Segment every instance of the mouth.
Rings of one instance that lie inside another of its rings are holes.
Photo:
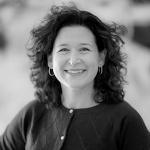
[[[72,74],[76,75],[84,73],[86,70],[84,69],[71,69],[67,70],[63,70],[67,73],[70,74],[74,75]]]

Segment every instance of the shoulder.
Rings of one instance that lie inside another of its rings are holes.
[[[148,130],[143,119],[136,109],[131,106],[128,102],[125,101],[117,105],[116,104],[115,113],[114,117],[117,123],[119,131],[120,131],[120,140],[122,140],[121,143],[124,143],[124,147],[128,147],[124,149],[128,149],[129,146],[131,150],[132,149],[140,149],[140,147],[147,150],[149,141]],[[140,146],[136,146],[137,143]]]
[[[133,132],[134,130],[136,134],[136,131],[146,133],[148,131],[144,121],[143,119],[136,109],[129,104],[128,102],[124,101],[120,103],[115,105],[112,109],[113,109],[111,117],[112,118],[116,121],[115,122],[119,124],[122,128],[127,129],[132,129]]]
[[[24,106],[16,115],[7,126],[3,134],[0,139],[0,146],[8,147],[14,149],[22,149],[24,148],[24,144],[26,141],[27,136],[29,132],[37,122],[41,116],[45,116],[42,114],[46,112],[46,108],[43,104],[36,100],[33,100]]]
[[[122,126],[128,127],[126,126],[131,126],[141,128],[141,127],[146,129],[146,127],[145,123],[143,119],[137,110],[127,102],[125,101],[123,101],[117,104],[113,104],[107,105],[105,110],[105,114],[107,114],[108,118],[110,118],[113,123],[117,126],[124,125]]]
[[[27,104],[23,106],[23,109],[22,107],[18,114],[23,115],[30,113],[30,115],[34,113],[39,112],[45,109],[44,106],[45,108],[44,103],[43,105],[40,101],[36,100],[31,100],[31,101],[27,103]]]
[[[117,104],[112,105],[112,109],[113,113],[117,114],[117,116],[128,117],[140,118],[141,120],[141,117],[137,110],[126,101],[123,101]]]
[[[116,138],[119,144],[120,149],[133,149],[140,150],[142,149],[149,150],[147,149],[148,145],[148,131],[144,122],[138,111],[127,102],[125,101],[123,101],[117,104],[104,104],[103,106],[103,112],[101,111],[103,115],[103,116],[101,114],[99,118],[104,117],[102,118],[104,123],[103,123],[106,128],[110,127],[110,130],[113,135],[115,135]]]
[[[33,122],[37,121],[40,117],[44,115],[44,112],[45,114],[47,110],[44,104],[37,100],[33,100],[31,101],[24,106],[20,110],[15,116],[12,120],[8,125],[9,129],[15,130],[13,129],[19,129],[19,130],[25,127],[26,128],[30,127],[31,126]]]
[[[22,113],[35,112],[36,112],[46,109],[45,105],[44,104],[37,100],[33,100],[31,101],[24,106],[21,110]]]
[[[32,100],[23,107],[18,114],[20,117],[20,119],[24,122],[28,122],[30,121],[31,123],[31,119],[33,122],[33,120],[35,121],[37,120],[46,113],[48,112],[48,110],[45,106],[44,103],[41,102],[37,100]]]

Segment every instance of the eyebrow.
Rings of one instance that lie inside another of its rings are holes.
[[[61,45],[57,45],[60,46],[67,46],[69,44],[59,44]]]
[[[83,45],[93,46],[89,43],[81,43],[79,44],[85,46]]]
[[[83,45],[93,46],[89,43],[80,43],[80,45],[85,46]],[[57,45],[60,46],[66,46],[70,45],[65,43],[63,44]]]

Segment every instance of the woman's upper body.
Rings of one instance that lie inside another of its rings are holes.
[[[95,106],[89,108],[75,109],[69,109],[63,106],[63,105],[58,108],[52,107],[47,109],[44,104],[36,100],[31,102],[21,110],[8,126],[2,137],[0,139],[0,149],[3,150],[45,150],[49,149],[54,150],[58,150],[62,148],[62,150],[93,150],[91,149],[98,150],[98,149],[105,150],[134,150],[132,149],[141,150],[148,150],[148,132],[145,126],[143,121],[138,113],[126,102],[121,102],[117,104],[112,104],[108,105],[103,102]]]
[[[61,149],[68,150],[66,149],[90,150],[95,149],[128,150],[132,149],[141,150],[148,150],[148,133],[143,121],[136,111],[124,101],[124,94],[123,85],[124,81],[123,70],[125,70],[125,65],[124,56],[120,49],[123,42],[119,34],[120,27],[116,25],[108,25],[104,23],[96,16],[89,12],[80,10],[73,6],[53,6],[50,13],[46,17],[44,22],[36,28],[32,30],[33,41],[33,45],[30,49],[30,57],[33,61],[31,78],[36,88],[36,99],[41,102],[36,101],[30,104],[21,111],[9,125],[6,130],[0,141],[0,146],[2,150],[22,149],[31,150],[38,149],[42,150],[48,149],[57,150]],[[66,109],[71,107],[73,110]]]

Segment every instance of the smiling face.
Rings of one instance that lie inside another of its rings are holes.
[[[95,42],[95,38],[92,32],[87,28],[83,26],[79,26],[75,25],[77,26],[69,26],[61,28],[55,40],[54,46],[53,47],[53,51],[52,55],[48,57],[48,66],[53,69],[54,74],[61,84],[62,87],[75,88],[82,88],[86,86],[93,86],[94,80],[95,77],[98,71],[98,66],[103,66],[105,57],[105,55],[103,52],[99,53],[98,50],[97,46]]]

